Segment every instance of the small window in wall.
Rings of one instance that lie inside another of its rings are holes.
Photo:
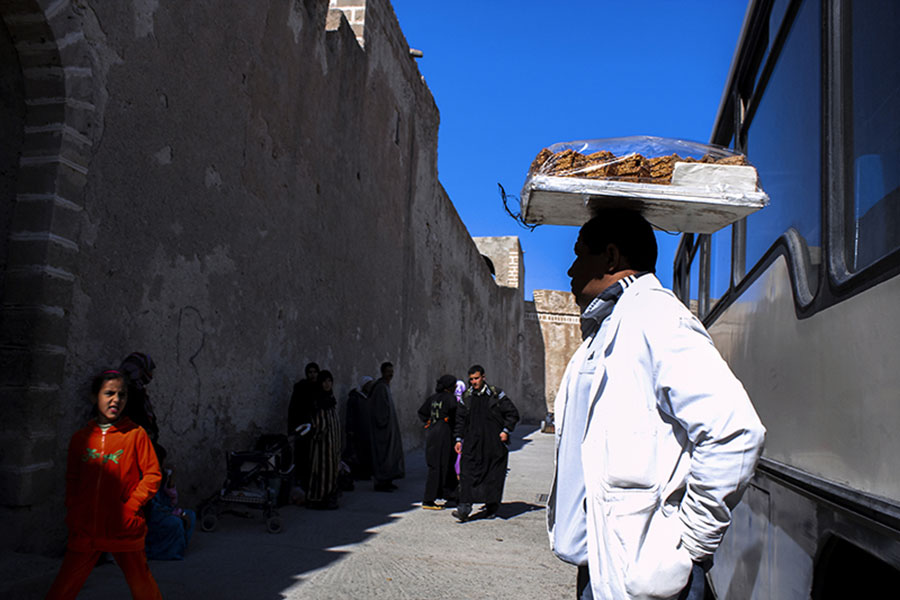
[[[900,4],[895,0],[873,0],[865,2],[846,2],[844,38],[851,41],[844,57],[845,81],[844,111],[845,117],[845,160],[849,201],[848,267],[853,271],[861,270],[900,247],[900,60],[900,37],[897,32],[900,25]]]
[[[732,240],[732,227],[728,226],[711,235],[710,286],[710,307],[714,307],[718,301],[730,290],[731,276]]]
[[[746,265],[751,268],[781,235],[791,227],[796,229],[809,246],[814,259],[818,256],[821,243],[821,39],[820,1],[806,0],[799,9],[765,90],[751,118],[746,141],[748,159],[758,170],[762,187],[770,195],[770,206],[747,218]]]

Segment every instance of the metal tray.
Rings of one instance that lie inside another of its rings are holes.
[[[754,167],[690,163],[676,163],[671,185],[667,185],[540,175],[530,176],[526,181],[521,194],[521,214],[526,223],[582,226],[601,208],[627,208],[638,210],[657,229],[675,232],[713,233],[766,206],[769,200],[767,194],[756,187],[756,173]]]

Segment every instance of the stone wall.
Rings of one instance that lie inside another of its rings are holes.
[[[534,335],[533,327],[526,321],[519,331],[517,345],[523,348],[520,371],[522,379],[516,384],[520,391],[514,396],[510,391],[515,388],[511,382],[501,379],[488,367],[488,363],[497,361],[496,357],[471,355],[472,362],[482,364],[487,371],[486,376],[488,382],[499,386],[507,391],[516,405],[523,424],[537,424],[545,417],[545,402],[543,392],[543,375],[544,353],[543,340],[540,335]],[[479,252],[490,261],[494,268],[494,279],[497,286],[516,290],[517,297],[522,298],[524,291],[524,268],[523,253],[517,236],[496,236],[494,237],[474,237],[473,240]],[[530,303],[526,302],[523,306],[526,315]]]
[[[345,17],[329,11],[329,0],[180,3],[18,0],[4,3],[0,11],[21,66],[16,67],[5,44],[4,70],[20,70],[24,82],[2,125],[23,131],[16,171],[4,174],[3,189],[15,189],[15,200],[0,196],[9,225],[9,249],[0,308],[3,406],[0,517],[4,549],[51,552],[61,550],[63,473],[67,440],[88,418],[87,380],[136,349],[153,355],[158,369],[149,390],[162,425],[161,440],[178,466],[184,502],[191,505],[216,490],[224,476],[224,450],[248,448],[261,432],[282,432],[291,386],[309,359],[332,371],[341,400],[362,374],[374,375],[384,359],[395,363],[394,393],[407,447],[422,443],[415,410],[444,371],[461,376],[475,355],[515,399],[522,396],[525,311],[520,288],[498,287],[436,176],[438,109],[422,79],[387,0],[369,0],[365,6],[365,50]]]
[[[527,304],[525,313],[526,329],[528,333],[527,346],[530,348],[543,347],[542,363],[531,362],[531,371],[541,373],[543,377],[540,381],[536,379],[527,383],[525,387],[533,393],[542,392],[546,403],[546,412],[554,413],[554,400],[569,360],[581,344],[580,311],[571,293],[551,290],[534,290],[534,301]]]

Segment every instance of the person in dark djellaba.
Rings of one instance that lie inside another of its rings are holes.
[[[319,367],[317,363],[311,362],[305,366],[305,379],[299,381],[294,385],[290,401],[287,420],[288,435],[293,435],[297,427],[311,422],[316,409],[316,401],[320,388],[318,381]],[[294,474],[295,484],[301,487],[304,492],[308,491],[310,471],[312,446],[312,438],[308,434],[296,439],[294,449]]]
[[[463,394],[462,402],[457,409],[455,432],[455,451],[461,455],[458,508],[451,514],[461,522],[469,521],[473,502],[485,503],[483,518],[490,518],[496,515],[501,503],[507,470],[509,436],[519,419],[518,411],[507,395],[498,387],[487,384],[484,377],[485,371],[481,365],[474,365],[468,370],[470,386]]]
[[[335,397],[333,393],[333,375],[327,370],[323,370],[318,373],[317,380],[319,387],[316,397],[312,418],[309,486],[306,495],[307,507],[318,509],[338,509],[338,478],[340,462],[341,438],[340,422],[337,414]]]
[[[381,377],[375,383],[370,394],[372,425],[371,431],[372,439],[372,463],[374,483],[374,490],[382,492],[392,492],[398,488],[392,482],[405,476],[405,462],[399,425],[392,397],[390,385],[394,372],[394,367],[389,361],[381,365]]]
[[[443,375],[437,381],[435,393],[427,398],[417,412],[426,429],[425,453],[428,470],[422,505],[422,509],[439,510],[444,507],[435,503],[436,499],[454,500],[456,496],[457,479],[454,467],[456,456],[454,451],[453,430],[455,423],[457,403],[454,393],[456,377],[452,375]]]
[[[356,480],[366,480],[372,478],[372,444],[370,394],[375,380],[369,376],[363,376],[360,380],[358,388],[349,391],[346,407],[345,431],[346,443],[343,458],[344,462],[350,467],[352,478]]]

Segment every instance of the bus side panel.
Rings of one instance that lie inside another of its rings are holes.
[[[893,461],[872,458],[900,456],[900,436],[895,434],[900,410],[897,401],[900,379],[897,346],[900,335],[900,277],[895,277],[801,321],[797,318],[786,260],[780,254],[740,297],[709,328],[718,349],[744,385],[767,431],[764,456],[816,476],[868,494],[896,501],[900,498],[900,481]]]

